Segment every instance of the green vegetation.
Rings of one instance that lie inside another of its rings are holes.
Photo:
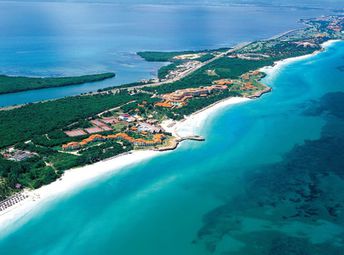
[[[17,183],[23,185],[24,187],[37,188],[43,185],[48,184],[57,179],[60,175],[60,173],[55,172],[53,168],[48,166],[44,162],[41,157],[34,157],[21,162],[17,162],[5,160],[0,158],[0,176],[6,179],[8,187],[12,190],[14,190]]]
[[[66,153],[57,152],[57,151],[29,143],[16,146],[18,148],[38,152],[40,155],[20,162],[6,160],[0,157],[0,200],[5,198],[15,191],[17,184],[21,184],[21,186],[35,189],[54,181],[62,175],[65,170],[75,167],[97,162],[101,160],[115,156],[133,149],[130,144],[125,144],[125,147],[118,143],[113,141],[109,141],[98,146],[94,146],[81,151],[79,156]]]
[[[0,141],[0,148],[23,141],[31,139],[35,136],[44,134],[58,129],[63,128],[71,123],[75,122],[98,113],[104,110],[119,106],[132,100],[145,98],[144,97],[148,95],[137,94],[134,96],[130,96],[126,91],[116,94],[101,94],[84,96],[70,97],[52,101],[30,104],[23,107],[7,111],[0,111],[0,137],[2,138]]]
[[[160,79],[164,79],[169,73],[171,71],[177,68],[177,66],[183,63],[183,61],[178,60],[180,61],[175,61],[170,64],[169,64],[165,66],[161,66],[163,67],[159,68],[158,73],[158,78]]]
[[[173,60],[173,62],[172,63],[165,66],[162,66],[158,71],[158,78],[160,79],[164,79],[171,71],[176,69],[178,65],[180,65],[187,61],[184,60]],[[197,61],[205,62],[215,57],[211,54],[206,54],[194,60],[199,60]]]
[[[184,116],[189,115],[210,105],[216,102],[224,99],[230,97],[235,97],[240,96],[240,93],[236,92],[232,92],[227,90],[225,91],[211,95],[205,98],[199,97],[201,98],[194,98],[190,100],[188,100],[188,104],[186,107],[178,108],[171,111],[174,113],[172,119],[178,120],[184,118]]]
[[[189,54],[208,53],[205,55],[208,55],[207,58],[210,58],[209,53],[220,52],[224,52],[229,50],[231,48],[222,48],[218,49],[210,50],[190,51],[185,51],[165,52],[151,51],[139,52],[137,53],[138,55],[147,61],[152,62],[169,62],[173,60],[173,58],[180,55]],[[194,59],[196,60],[203,61],[199,59],[198,59]]]
[[[215,55],[208,53],[206,54],[205,54],[200,57],[194,60],[196,60],[201,62],[205,62],[215,57],[213,56]]]
[[[83,164],[82,160],[83,161],[82,157],[70,154],[57,152],[54,152],[48,156],[46,160],[51,164],[52,164],[57,171],[62,173],[65,170],[70,169],[81,165]]]
[[[138,52],[137,54],[145,60],[149,62],[168,62],[170,61],[175,57],[179,55],[188,54],[198,53],[197,52],[191,51],[171,52],[158,52],[150,51],[146,51],[144,52]]]
[[[107,158],[113,157],[122,153],[129,151],[133,148],[130,144],[127,144],[126,148],[124,149],[119,143],[112,141],[107,141],[106,143],[100,144],[101,145],[91,147],[81,151],[82,155],[79,161],[81,161],[81,164],[84,165],[97,162]]]
[[[88,75],[69,77],[44,78],[22,77],[16,76],[12,76],[0,75],[0,94],[17,92],[22,91],[37,89],[46,88],[66,86],[81,84],[85,83],[101,81],[110,78],[114,77],[116,75],[113,73],[101,73],[103,74]]]
[[[170,71],[174,70],[177,66],[189,61],[196,61],[205,62],[215,57],[214,53],[220,52],[224,52],[229,50],[229,48],[223,48],[215,50],[192,51],[169,52],[155,52],[151,51],[143,52],[136,53],[147,61],[154,62],[171,62],[171,63],[165,66],[161,67],[158,71],[158,78],[160,79],[164,79]],[[201,56],[197,58],[191,59],[175,59],[174,57],[180,56],[186,54],[201,54]]]
[[[143,90],[154,92],[161,94],[170,93],[176,90],[194,87],[198,87],[212,84],[213,81],[225,78],[233,79],[237,79],[243,74],[249,71],[255,70],[264,66],[270,65],[274,64],[272,59],[261,60],[257,61],[253,60],[247,60],[235,58],[222,57],[206,65],[187,76],[182,79],[178,81],[161,86],[157,87],[147,87]],[[209,75],[207,70],[212,70],[217,75]]]
[[[5,199],[13,193],[13,189],[10,186],[7,179],[5,178],[1,178],[0,176],[0,201]],[[1,158],[0,161],[1,163]]]
[[[211,63],[204,68],[210,70],[215,70],[216,76],[210,76],[212,80],[227,78],[232,79],[236,79],[243,74],[260,68],[264,66],[272,65],[274,61],[273,59],[259,60],[258,61],[254,60],[250,60],[235,58],[223,57],[216,60]]]
[[[107,87],[102,89],[97,90],[97,92],[110,91],[108,90],[121,89],[127,88],[143,85],[147,83],[140,81],[138,82],[129,83],[125,84],[116,86]]]
[[[50,138],[49,134],[48,133],[49,140],[46,135],[37,135],[35,136],[31,139],[34,144],[50,148],[52,148],[59,145],[74,141],[80,141],[88,137],[88,135],[82,136],[80,136],[76,138],[69,137],[63,133],[66,136],[59,138]]]
[[[249,53],[251,52],[269,54],[272,56],[258,60],[252,60],[236,58],[231,58],[227,56],[222,57],[206,65],[180,80],[175,82],[156,87],[146,87],[144,90],[161,94],[170,93],[176,90],[194,87],[198,87],[212,84],[213,81],[220,79],[237,79],[242,75],[250,71],[256,70],[262,67],[271,65],[276,61],[287,58],[309,54],[319,49],[318,47],[298,47],[294,44],[286,42],[278,43],[270,47],[263,47],[257,42],[250,45],[239,51],[242,53]],[[162,68],[162,71],[165,72],[164,68],[167,69],[170,65]]]
[[[131,114],[138,114],[144,118],[145,118],[154,111],[154,105],[157,101],[158,102],[162,100],[158,98],[145,98],[147,99],[135,102],[130,103],[123,106],[121,108],[122,111]]]
[[[78,128],[87,128],[92,126],[90,122],[84,119],[81,119],[71,124],[64,128],[65,132],[67,130],[72,130]]]
[[[113,128],[115,132],[121,132],[125,130],[126,129],[126,125],[122,123],[117,123],[113,125]]]
[[[297,46],[294,42],[285,41],[271,40],[273,41],[261,42],[256,42],[252,43],[238,52],[243,53],[250,53],[252,52],[271,56],[272,60],[276,61],[279,60],[294,57],[305,55],[312,53],[315,51],[320,49],[320,46],[312,47],[307,47]]]

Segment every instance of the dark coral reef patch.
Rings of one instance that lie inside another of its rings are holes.
[[[321,137],[316,140],[306,141],[302,144],[296,146],[289,152],[278,163],[262,166],[256,169],[250,169],[249,174],[245,178],[246,189],[236,197],[228,200],[222,205],[207,213],[203,219],[204,223],[194,242],[204,244],[210,252],[216,252],[219,244],[227,237],[242,243],[242,248],[238,250],[228,251],[228,254],[276,254],[280,255],[303,254],[321,255],[326,254],[343,254],[344,246],[344,109],[344,92],[326,94],[317,101],[310,102],[303,114],[323,116],[327,123],[323,128]]]

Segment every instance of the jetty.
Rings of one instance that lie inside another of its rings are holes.
[[[200,141],[205,141],[205,138],[201,136],[197,135],[195,135],[191,136],[181,137],[178,139],[179,141],[180,142],[187,140]]]
[[[196,141],[205,141],[205,138],[201,136],[197,135],[195,135],[191,136],[179,137],[173,140],[167,145],[163,147],[160,147],[155,150],[159,151],[167,151],[176,149],[180,143],[187,140]]]

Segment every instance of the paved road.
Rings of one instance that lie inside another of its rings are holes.
[[[178,81],[187,76],[206,65],[226,55],[227,54],[234,52],[241,49],[251,43],[252,42],[247,42],[245,43],[241,43],[225,52],[224,52],[213,58],[207,61],[203,62],[199,65],[191,69],[187,70],[183,72],[175,78],[155,83],[147,83],[147,84],[130,87],[127,88],[130,89],[137,89],[147,87],[153,87],[162,85]],[[27,104],[23,104],[21,105],[12,106],[4,107],[0,107],[0,111],[5,110],[10,110],[15,108],[19,108]],[[84,96],[93,95],[97,94],[106,93],[110,90],[105,90],[107,91],[98,92],[86,93],[82,95]],[[40,101],[41,102],[46,102],[51,101],[58,100],[58,97],[57,99],[53,99]],[[115,93],[121,88],[113,88],[111,91]],[[76,95],[79,96],[81,95]]]
[[[147,87],[152,87],[159,86],[170,83],[178,81],[194,72],[199,69],[220,58],[230,53],[234,52],[243,48],[252,42],[245,42],[247,43],[242,43],[232,48],[227,51],[222,53],[211,59],[202,63],[195,67],[185,71],[180,74],[172,79],[169,79],[164,81],[153,83],[148,83],[143,85],[139,85],[128,88],[131,89],[137,89]],[[118,89],[114,88],[113,90],[114,92]]]

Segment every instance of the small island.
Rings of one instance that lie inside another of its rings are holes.
[[[115,77],[115,73],[105,73],[88,75],[67,77],[46,77],[42,78],[38,77],[30,77],[14,76],[0,75],[0,94],[12,93],[30,90],[40,89],[44,88],[61,87],[65,86],[78,85],[87,83],[96,82],[104,80]]]
[[[236,97],[254,99],[272,90],[260,81],[266,74],[262,71],[263,67],[270,66],[281,60],[315,53],[322,50],[322,44],[330,40],[343,40],[344,16],[330,16],[304,20],[305,28],[291,31],[275,38],[242,44],[232,48],[214,50],[173,52],[140,52],[139,55],[148,61],[161,61],[170,63],[160,69],[156,79],[140,81],[136,83],[104,89],[100,91],[72,97],[24,105],[15,109],[1,109],[0,115],[0,187],[0,211],[5,210],[10,206],[26,198],[21,192],[26,189],[35,189],[52,182],[61,177],[66,170],[93,163],[137,150],[157,150],[162,151],[176,148],[178,143],[186,139],[203,140],[200,136],[182,137],[171,131],[171,125],[184,119],[188,116],[223,100]]]

